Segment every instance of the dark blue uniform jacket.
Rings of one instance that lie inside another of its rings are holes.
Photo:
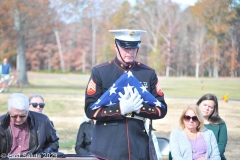
[[[97,120],[93,133],[92,144],[91,142],[90,152],[96,156],[104,159],[113,160],[149,160],[148,137],[144,125],[144,121],[139,119],[129,118],[122,115],[121,114],[119,103],[115,104],[111,106],[104,106],[98,109],[94,110],[90,109],[91,105],[97,101],[105,91],[107,91],[120,76],[127,71],[130,70],[137,79],[146,87],[148,91],[162,103],[165,107],[159,108],[161,107],[151,106],[143,102],[143,106],[140,110],[140,114],[132,113],[135,115],[151,119],[158,119],[162,118],[166,115],[167,111],[167,105],[164,99],[164,95],[159,84],[157,76],[153,69],[145,65],[138,62],[133,62],[131,65],[125,66],[120,63],[116,57],[114,60],[96,66],[92,68],[92,73],[88,85],[86,89],[85,110],[86,113],[89,118]]]

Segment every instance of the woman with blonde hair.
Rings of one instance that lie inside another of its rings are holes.
[[[216,139],[212,131],[205,128],[204,127],[204,119],[198,106],[196,105],[188,105],[183,111],[180,117],[179,121],[180,125],[180,129],[175,130],[171,132],[170,137],[170,147],[172,158],[174,160],[221,160],[220,155]]]

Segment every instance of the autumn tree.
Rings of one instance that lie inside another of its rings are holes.
[[[8,58],[10,63],[11,59],[10,61],[11,56],[16,55],[17,51],[16,49],[17,43],[15,40],[15,34],[13,28],[13,18],[9,18],[12,14],[12,10],[10,6],[11,6],[12,2],[11,1],[5,2],[7,1],[0,1],[0,54],[1,54],[0,58],[1,62],[4,57]],[[13,68],[17,67],[15,66],[17,65],[13,65]]]
[[[172,64],[172,68],[174,68],[175,72],[175,76],[184,76],[191,75],[191,70],[190,72],[189,68],[192,68],[192,63],[190,63],[192,58],[191,59],[192,52],[191,48],[192,42],[192,36],[194,33],[195,32],[191,30],[192,20],[191,15],[189,9],[185,9],[182,14],[181,21],[185,20],[183,24],[182,22],[179,26],[179,32],[177,32],[176,39],[176,41],[173,47],[173,54],[172,59],[174,59],[174,63]]]
[[[152,67],[157,68],[155,69],[159,72],[163,66],[166,66],[166,73],[165,71],[166,76],[169,76],[169,74],[171,63],[173,40],[175,37],[177,32],[176,32],[178,25],[180,21],[180,12],[179,7],[177,4],[173,3],[170,1],[166,2],[162,0],[153,1],[147,0],[143,1],[140,1],[137,5],[136,9],[137,7],[138,14],[136,18],[137,20],[137,24],[141,26],[145,31],[146,29],[148,33],[147,46],[150,48],[151,56],[155,61],[151,61]],[[165,59],[164,59],[165,63],[161,64],[158,62],[162,62],[161,61],[160,57],[164,58],[163,57],[164,56],[159,53],[163,52],[160,47],[160,45],[164,42],[166,43],[165,54]],[[157,58],[160,61],[156,61]]]
[[[75,0],[65,0],[57,5],[60,10],[64,11],[60,13],[65,16],[64,17],[67,27],[61,29],[59,33],[62,44],[63,45],[64,59],[67,60],[66,66],[70,66],[67,64],[71,58],[67,58],[72,53],[77,53],[81,55],[78,63],[72,62],[70,63],[75,64],[79,64],[84,72],[88,70],[93,66],[104,61],[109,60],[109,54],[111,54],[108,49],[112,50],[112,48],[109,48],[109,42],[110,35],[108,31],[109,29],[113,29],[111,24],[115,24],[114,20],[117,20],[111,17],[116,17],[116,14],[115,14],[122,5],[123,1],[102,0],[98,1],[93,1],[81,0],[83,1]],[[126,16],[129,10],[127,10],[124,12]],[[122,14],[120,11],[118,15]],[[68,9],[64,10],[67,6]],[[71,59],[76,61],[76,59]],[[78,68],[80,66],[75,66]]]
[[[230,28],[229,29],[229,35],[231,43],[231,53],[232,53],[230,57],[231,57],[229,61],[226,61],[229,63],[230,69],[230,76],[232,77],[236,77],[234,76],[240,75],[240,39],[237,37],[240,37],[240,1],[238,0],[231,0],[231,10],[235,10],[236,12],[236,17],[232,19]]]
[[[192,49],[193,55],[195,55],[192,59],[196,60],[193,62],[195,65],[195,77],[198,78],[199,76],[199,71],[200,65],[204,65],[204,62],[208,60],[209,57],[206,58],[208,59],[202,60],[203,59],[201,56],[204,52],[206,48],[207,45],[209,45],[208,40],[206,37],[207,35],[207,29],[205,23],[202,22],[197,16],[193,15],[192,16],[191,23],[189,26],[189,27],[191,30],[191,34],[190,38],[191,42],[190,48]],[[198,9],[200,8],[196,8],[194,9]],[[200,11],[195,11],[198,12]]]
[[[26,70],[37,70],[81,72],[85,73],[90,71],[92,66],[115,58],[114,41],[114,36],[108,31],[111,29],[123,29],[125,28],[146,30],[147,32],[141,39],[141,48],[136,59],[154,68],[158,74],[169,76],[203,76],[207,75],[216,77],[221,76],[239,76],[240,60],[239,20],[235,13],[240,13],[239,4],[238,0],[201,0],[194,6],[181,11],[178,5],[170,0],[137,0],[135,6],[131,6],[127,0],[121,0],[117,1],[107,0],[92,1],[86,0],[64,0],[54,1],[46,0],[42,1],[36,0],[20,0],[16,1],[4,0],[0,0],[0,60],[6,56],[15,67],[15,59],[19,57],[19,63],[16,64],[20,72],[19,78],[27,83]]]
[[[196,3],[194,7],[192,7],[192,13],[202,21],[204,22],[208,30],[208,37],[212,39],[213,41],[213,48],[212,53],[208,54],[213,56],[213,74],[214,78],[219,76],[218,71],[219,71],[220,59],[220,38],[222,38],[222,34],[226,34],[230,26],[230,23],[231,19],[235,17],[235,11],[231,10],[230,11],[230,6],[229,1],[225,0],[201,0]]]
[[[27,66],[25,51],[26,51],[26,41],[36,38],[39,35],[49,33],[52,29],[53,25],[51,17],[52,15],[50,10],[50,2],[47,0],[43,1],[33,0],[21,0],[15,1],[1,0],[1,6],[4,11],[2,16],[9,19],[1,19],[1,25],[3,21],[4,22],[8,22],[1,28],[5,34],[4,38],[9,39],[8,35],[11,35],[11,40],[16,39],[17,49],[16,47],[17,53],[17,69],[19,72],[19,80],[26,85],[28,84],[28,79],[26,74],[27,70],[26,66]]]

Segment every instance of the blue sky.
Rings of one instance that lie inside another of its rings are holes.
[[[172,0],[172,1],[177,3],[182,7],[180,8],[185,8],[189,6],[193,6],[197,1],[198,0]]]
[[[171,0],[174,2],[178,3],[182,9],[184,9],[189,6],[193,5],[199,0]],[[135,5],[135,0],[127,0],[133,5]]]

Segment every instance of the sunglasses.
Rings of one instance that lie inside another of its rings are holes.
[[[44,108],[45,104],[46,103],[29,103],[35,108],[37,108],[38,104],[40,108]]]
[[[193,122],[197,122],[198,120],[197,116],[193,116],[193,117],[186,115],[182,118],[186,121],[189,122],[191,118]]]
[[[10,115],[10,117],[16,119],[18,117],[22,119],[26,117],[28,115]]]

